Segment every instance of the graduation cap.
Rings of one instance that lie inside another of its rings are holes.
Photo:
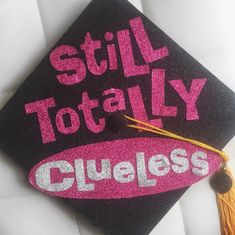
[[[79,213],[86,217],[106,234],[148,234],[181,196],[191,184],[211,174],[221,167],[223,153],[216,149],[222,149],[234,135],[235,99],[234,93],[128,2],[123,0],[93,0],[70,28],[51,50],[0,112],[0,148],[23,167],[29,174],[30,183],[38,189],[51,195],[62,198]],[[232,183],[229,177],[225,179],[220,170],[211,181],[219,193],[227,192],[231,187],[222,187],[212,181]]]

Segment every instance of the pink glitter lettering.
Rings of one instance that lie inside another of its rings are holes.
[[[80,83],[86,76],[86,69],[85,65],[82,60],[76,57],[70,57],[78,54],[78,53],[76,49],[74,47],[66,45],[61,45],[63,46],[58,47],[53,51],[51,52],[50,56],[50,60],[51,64],[57,71],[64,72],[74,71],[74,73],[72,74],[63,73],[56,76],[57,79],[61,84],[66,85],[72,85]],[[69,58],[63,58],[65,59],[60,58],[63,56],[67,56]]]
[[[162,127],[162,121],[161,119],[157,119],[149,120],[148,119],[145,108],[144,102],[142,96],[141,91],[139,86],[134,86],[136,87],[128,88],[128,92],[129,98],[131,105],[134,117],[136,119],[146,122],[148,122],[159,127]]]
[[[103,96],[113,95],[109,98],[106,98],[103,103],[103,107],[105,112],[113,112],[118,111],[125,110],[125,98],[122,90],[120,89],[116,89],[113,88],[106,90],[103,92]]]
[[[105,126],[105,120],[104,118],[100,118],[98,121],[98,125],[95,121],[92,113],[92,109],[99,107],[99,104],[97,99],[95,99],[91,100],[89,97],[87,92],[83,92],[82,97],[82,103],[78,105],[78,108],[83,111],[84,118],[88,129],[94,133],[98,133],[104,130]]]
[[[136,76],[146,74],[150,73],[149,72],[149,66],[147,65],[135,65],[134,57],[133,55],[133,51],[131,43],[130,34],[128,30],[122,30],[117,32],[117,36],[120,50],[121,58],[123,66],[124,73],[126,77]]]
[[[37,116],[40,128],[42,139],[42,140],[44,144],[47,143],[52,142],[56,140],[55,135],[50,118],[48,111],[49,108],[55,107],[55,102],[54,98],[50,98],[48,99],[40,100],[38,101],[26,104],[25,105],[25,110],[27,114],[37,113]]]
[[[131,28],[133,32],[138,45],[140,49],[144,59],[146,63],[150,63],[161,59],[166,57],[169,55],[168,48],[166,47],[154,50],[149,39],[144,27],[142,21],[140,17],[139,17],[132,19],[129,21]]]
[[[163,69],[153,69],[152,72],[152,111],[153,115],[162,116],[176,116],[177,114],[177,107],[171,106],[166,106],[164,105],[165,101],[165,70]]]
[[[59,131],[64,134],[70,134],[74,133],[79,129],[80,125],[79,115],[78,115],[76,111],[70,108],[63,108],[58,111],[56,115],[56,123],[58,131]],[[69,115],[69,117],[71,125],[66,127],[65,125],[64,118],[65,115]]]
[[[186,105],[186,120],[198,120],[199,118],[198,112],[197,110],[196,103],[206,82],[207,79],[203,78],[201,79],[193,79],[191,84],[190,91],[188,92],[185,87],[182,81],[183,80],[175,80],[169,81],[170,83],[184,101]]]
[[[87,63],[88,68],[91,73],[95,75],[101,75],[105,73],[107,68],[107,62],[106,60],[102,60],[100,61],[100,65],[97,64],[95,56],[95,50],[100,49],[101,49],[101,41],[99,40],[96,41],[91,38],[91,34],[89,33],[87,33],[85,39],[84,44],[83,44],[79,47],[84,51]]]

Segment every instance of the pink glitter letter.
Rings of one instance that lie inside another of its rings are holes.
[[[153,69],[152,72],[152,111],[153,115],[162,116],[176,116],[177,114],[177,107],[171,106],[166,106],[164,105],[165,101],[165,70],[163,69]]]
[[[66,72],[71,71],[75,71],[75,73],[71,74],[63,73],[59,75],[57,75],[57,79],[61,84],[66,85],[73,85],[81,82],[86,76],[86,68],[82,60],[76,57],[71,57],[71,58],[68,56],[74,56],[78,54],[77,50],[73,47],[71,46],[63,45],[59,47],[58,47],[53,51],[51,52],[50,56],[50,60],[51,64],[57,71]],[[62,59],[61,56],[66,56],[66,58]]]
[[[107,48],[109,60],[109,66],[110,70],[117,70],[118,68],[117,56],[115,46],[114,44],[110,44],[112,45],[107,45]]]
[[[125,76],[128,77],[132,76],[136,76],[146,74],[150,73],[149,72],[149,66],[147,65],[135,65],[135,61],[134,60],[132,47],[131,43],[130,34],[128,30],[122,30],[117,32],[117,36],[119,45],[122,62]]]
[[[162,121],[161,119],[157,119],[149,120],[148,119],[145,108],[142,96],[141,91],[139,86],[134,86],[136,87],[128,88],[128,92],[129,98],[133,112],[134,118],[146,122],[148,122],[159,127],[162,127]]]
[[[88,129],[94,133],[98,133],[105,129],[105,119],[100,117],[99,122],[97,125],[93,117],[92,110],[92,109],[97,107],[99,106],[98,99],[90,100],[87,92],[83,92],[82,97],[82,103],[79,105],[78,106],[79,109],[83,111],[84,118]]]
[[[182,81],[183,80],[175,80],[169,81],[170,83],[177,92],[179,94],[186,104],[186,119],[189,120],[198,120],[199,118],[198,112],[196,107],[196,103],[201,92],[205,84],[207,79],[203,79],[193,79],[192,82],[189,93],[186,89]]]
[[[39,122],[42,139],[42,140],[44,144],[47,143],[52,142],[56,140],[55,135],[51,122],[50,117],[48,111],[49,108],[54,107],[55,107],[55,102],[54,98],[51,98],[47,99],[41,100],[31,103],[25,104],[25,110],[27,114],[37,113],[38,120]]]
[[[168,48],[166,47],[164,47],[160,49],[155,50],[153,49],[147,34],[145,30],[140,17],[138,17],[129,21],[131,27],[138,45],[140,49],[144,59],[146,63],[148,63],[156,61],[161,59],[169,55]]]
[[[86,35],[84,43],[80,47],[84,52],[86,57],[87,63],[88,68],[91,73],[95,75],[99,75],[104,74],[107,68],[107,62],[106,60],[102,60],[100,61],[100,65],[97,64],[95,57],[95,50],[100,49],[101,47],[101,40],[95,41],[91,38],[91,34],[88,32]]]
[[[56,122],[57,128],[61,133],[66,134],[70,134],[74,133],[79,129],[80,125],[79,115],[78,115],[76,111],[70,108],[62,108],[64,109],[60,109],[56,115]],[[64,121],[64,117],[67,113],[69,116],[71,125],[66,127]]]
[[[114,112],[118,110],[125,110],[125,100],[123,92],[121,89],[116,89],[113,88],[106,90],[103,92],[103,96],[109,95],[113,95],[109,98],[106,98],[103,103],[103,107],[105,112]]]

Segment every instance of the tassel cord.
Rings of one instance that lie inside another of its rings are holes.
[[[220,155],[223,159],[224,165],[226,165],[226,163],[229,159],[226,153],[215,148],[202,142],[192,139],[181,136],[165,130],[163,129],[152,125],[141,121],[130,117],[126,115],[124,116],[129,120],[137,123],[143,125],[141,126],[130,124],[126,125],[131,128],[132,128],[149,132],[172,138],[179,140],[181,140],[192,144],[203,148],[216,153]]]

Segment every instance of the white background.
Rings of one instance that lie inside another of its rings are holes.
[[[34,68],[53,44],[88,4],[89,0],[0,0],[0,109]],[[131,2],[201,63],[232,89],[235,91],[234,67],[235,63],[235,29],[234,25],[235,19],[235,5],[232,0],[144,0],[132,0]],[[83,219],[75,215],[72,210],[60,204],[54,199],[35,191],[28,186],[24,173],[10,160],[0,152],[0,235],[79,235],[96,235],[101,234]],[[151,234],[168,235],[220,235],[218,214],[214,196],[207,179],[192,186],[156,227]],[[226,148],[229,155],[235,159],[235,139],[233,138]],[[235,171],[235,160],[231,160],[230,164]]]

